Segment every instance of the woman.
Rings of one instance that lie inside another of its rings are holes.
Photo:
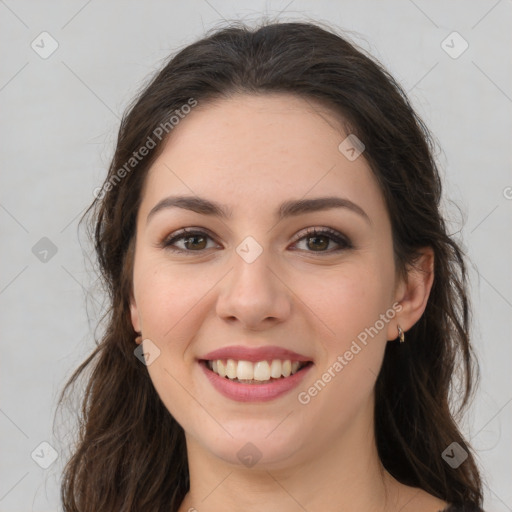
[[[276,23],[250,29],[240,24],[219,30],[180,51],[148,85],[124,116],[109,173],[93,204],[95,247],[111,303],[106,331],[96,350],[74,373],[64,391],[91,365],[84,401],[79,443],[63,474],[62,495],[65,511],[250,511],[335,510],[423,512],[482,510],[482,487],[476,462],[456,423],[448,395],[454,375],[460,374],[460,411],[467,403],[474,387],[475,371],[469,336],[469,312],[464,257],[456,242],[448,236],[440,211],[441,185],[427,130],[392,77],[375,62],[331,30],[313,23]]]

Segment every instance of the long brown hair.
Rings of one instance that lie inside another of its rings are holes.
[[[255,29],[238,22],[216,30],[178,52],[139,94],[122,119],[115,152],[105,183],[89,209],[95,247],[110,306],[106,319],[106,329],[92,354],[77,368],[61,392],[59,407],[69,387],[89,368],[81,410],[77,442],[64,470],[61,495],[65,512],[177,511],[189,487],[189,479],[184,432],[159,399],[145,367],[134,355],[134,333],[129,314],[136,215],[146,174],[172,131],[170,127],[159,140],[154,131],[192,100],[203,106],[209,101],[240,93],[284,92],[327,104],[365,145],[365,156],[382,190],[391,220],[396,268],[402,274],[414,263],[420,247],[431,246],[435,253],[434,282],[424,315],[408,332],[406,344],[388,342],[375,390],[375,430],[379,455],[385,468],[400,482],[420,488],[450,503],[482,505],[482,485],[474,457],[455,421],[465,409],[474,389],[477,371],[469,338],[470,320],[465,257],[457,242],[449,236],[440,210],[441,182],[433,155],[432,136],[412,108],[402,88],[379,63],[325,25],[318,23],[262,23]],[[469,454],[466,460],[455,470],[443,460],[442,452],[455,441]],[[129,160],[150,138],[156,143],[147,156],[135,162]],[[452,405],[455,389],[458,408]]]

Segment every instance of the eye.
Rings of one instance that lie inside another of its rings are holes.
[[[204,231],[184,228],[171,237],[164,240],[161,244],[162,247],[171,251],[183,253],[200,252],[207,248],[207,240],[212,239],[209,234]],[[178,247],[179,248],[174,247],[177,242],[181,243],[182,239],[184,248]]]
[[[330,228],[310,228],[304,233],[303,233],[295,240],[294,245],[303,240],[306,240],[306,252],[331,253],[353,248],[353,246],[349,239],[337,231]],[[202,252],[207,249],[213,247],[208,247],[208,240],[214,240],[206,231],[196,229],[184,228],[170,237],[162,241],[161,247],[173,252],[184,253]],[[332,241],[341,248],[332,250],[326,250]]]
[[[330,228],[310,228],[298,238],[296,243],[305,240],[305,245],[308,249],[313,248],[314,250],[306,250],[308,252],[331,253],[353,248],[353,246],[349,239],[340,233]],[[326,250],[332,240],[342,248],[331,250]]]

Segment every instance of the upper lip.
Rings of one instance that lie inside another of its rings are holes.
[[[293,351],[276,346],[252,347],[238,345],[220,348],[210,352],[201,357],[202,360],[224,360],[231,359],[240,361],[241,360],[255,362],[274,359],[307,362],[311,361],[311,358],[297,353]]]

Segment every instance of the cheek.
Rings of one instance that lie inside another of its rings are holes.
[[[196,361],[187,356],[187,349],[192,345],[207,307],[212,307],[208,300],[208,294],[219,280],[205,266],[201,270],[200,265],[192,265],[187,269],[182,265],[171,264],[159,258],[141,258],[140,266],[134,265],[134,288],[138,311],[142,325],[144,338],[150,339],[160,350],[159,356],[148,366],[148,372],[156,391],[168,410],[181,425],[189,425],[191,414],[201,414],[191,404],[190,393],[196,395],[191,384],[191,373]]]
[[[169,338],[173,331],[179,331],[181,322],[188,316],[193,317],[197,306],[205,296],[214,286],[217,280],[211,274],[206,271],[206,266],[202,269],[197,265],[187,269],[183,266],[170,264],[155,258],[153,262],[148,258],[142,265],[141,257],[141,266],[135,266],[134,273],[134,289],[138,312],[141,319],[145,336],[162,341]]]
[[[327,275],[323,275],[320,280],[319,275],[302,278],[300,296],[316,315],[325,328],[323,333],[330,342],[331,348],[342,347],[374,324],[390,305],[393,273],[388,269],[377,264],[371,265],[367,262],[361,261],[338,268]]]
[[[324,354],[319,370],[322,380],[326,385],[326,392],[322,391],[322,398],[317,402],[343,400],[345,406],[339,410],[335,409],[331,411],[333,415],[344,414],[352,407],[356,407],[370,395],[381,365],[387,341],[387,325],[395,317],[395,311],[390,309],[393,272],[389,265],[377,262],[371,265],[367,262],[349,265],[332,273],[331,279],[317,281],[312,293],[306,301],[327,328],[317,334],[323,346]],[[318,387],[323,389],[321,382]]]

